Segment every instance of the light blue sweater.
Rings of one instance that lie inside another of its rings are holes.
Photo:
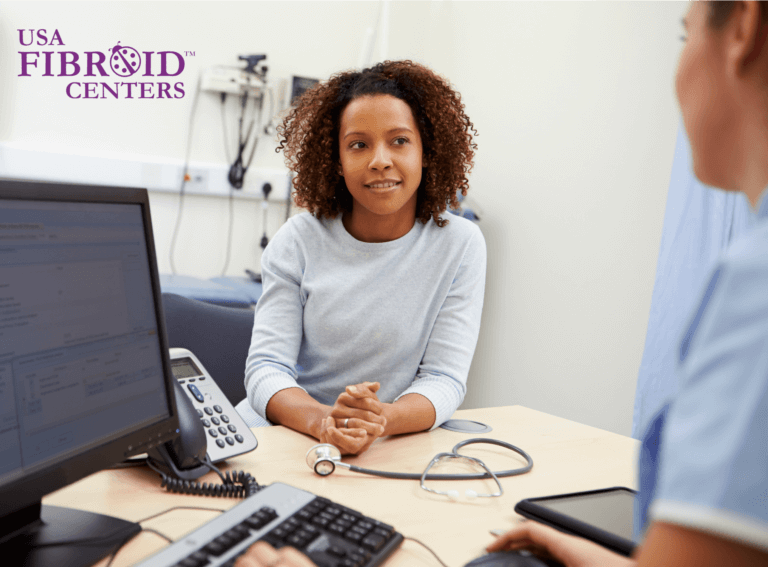
[[[479,331],[484,292],[486,265],[486,245],[480,229],[470,221],[449,214],[449,224],[441,228],[431,220],[425,225],[418,221],[404,237],[383,244],[358,241],[347,232],[339,217],[320,220],[306,212],[291,218],[276,234],[262,255],[263,293],[256,307],[252,341],[246,365],[245,384],[248,398],[238,405],[238,411],[249,410],[264,418],[270,397],[282,389],[300,387],[323,404],[332,405],[347,385],[370,381],[380,381],[379,400],[389,403],[408,393],[420,393],[434,405],[436,418],[433,429],[451,417],[464,398],[468,373]]]

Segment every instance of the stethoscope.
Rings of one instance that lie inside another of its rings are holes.
[[[511,444],[500,440],[480,438],[472,438],[460,442],[454,446],[450,453],[442,453],[436,456],[430,463],[424,473],[408,473],[384,471],[368,469],[342,462],[339,449],[332,445],[326,443],[316,445],[310,448],[306,456],[306,463],[317,474],[321,476],[327,476],[334,472],[337,465],[354,472],[391,479],[420,480],[423,485],[423,480],[472,480],[493,478],[499,486],[499,493],[491,496],[499,496],[503,491],[497,477],[508,477],[528,473],[533,468],[533,460],[525,451]],[[459,449],[472,444],[488,444],[500,446],[521,455],[526,461],[526,465],[516,469],[511,469],[495,472],[490,470],[478,459],[467,457],[458,453]],[[439,473],[428,474],[429,468],[442,456],[454,456],[472,460],[479,463],[487,471],[482,473],[449,474]],[[449,495],[456,491],[450,491]]]

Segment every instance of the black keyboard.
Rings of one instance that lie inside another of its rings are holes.
[[[324,498],[294,487],[279,483],[274,483],[142,562],[138,567],[228,567],[256,541],[263,540],[275,547],[293,546],[306,555],[320,567],[375,567],[382,563],[403,542],[403,536],[391,526]]]

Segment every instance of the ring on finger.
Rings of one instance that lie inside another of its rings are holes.
[[[345,418],[345,419],[342,426],[344,428],[348,428],[348,426],[349,418]]]

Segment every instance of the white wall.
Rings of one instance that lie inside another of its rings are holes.
[[[488,271],[483,322],[464,407],[519,404],[629,435],[637,372],[641,357],[679,117],[672,87],[686,3],[626,2],[514,2],[510,3],[434,2],[423,4],[417,17],[407,17],[413,7],[398,3],[392,15],[393,32],[414,40],[390,43],[391,57],[411,57],[434,66],[456,85],[479,132],[477,161],[470,192],[483,209],[481,225],[488,245]]]
[[[389,58],[413,58],[447,76],[463,95],[467,111],[479,132],[479,150],[471,182],[471,198],[479,207],[488,248],[488,272],[483,324],[464,407],[521,404],[624,434],[630,433],[634,390],[643,344],[678,120],[673,81],[685,2],[431,2],[391,2],[386,47]],[[188,59],[188,77],[212,65],[233,63],[237,53],[267,53],[271,76],[305,75],[319,78],[356,65],[366,31],[377,19],[379,2],[98,3],[23,3],[2,1],[0,9],[0,143],[52,146],[91,155],[149,156],[173,162],[183,160],[191,98],[180,101],[101,101],[87,105],[58,96],[55,78],[44,91],[38,83],[18,79],[17,28],[58,29],[75,50],[108,49],[118,40],[140,49],[195,50],[196,56]],[[218,274],[223,264],[228,205],[224,198],[187,198],[175,264],[181,272],[206,277]],[[234,224],[236,246],[229,273],[258,265],[261,218],[259,202],[238,200]],[[209,94],[199,99],[191,159],[224,164],[218,98]],[[167,193],[151,194],[160,268],[168,272],[168,250],[179,199]],[[270,168],[282,162],[264,143],[255,160]],[[273,234],[286,211],[271,207],[268,231]]]

